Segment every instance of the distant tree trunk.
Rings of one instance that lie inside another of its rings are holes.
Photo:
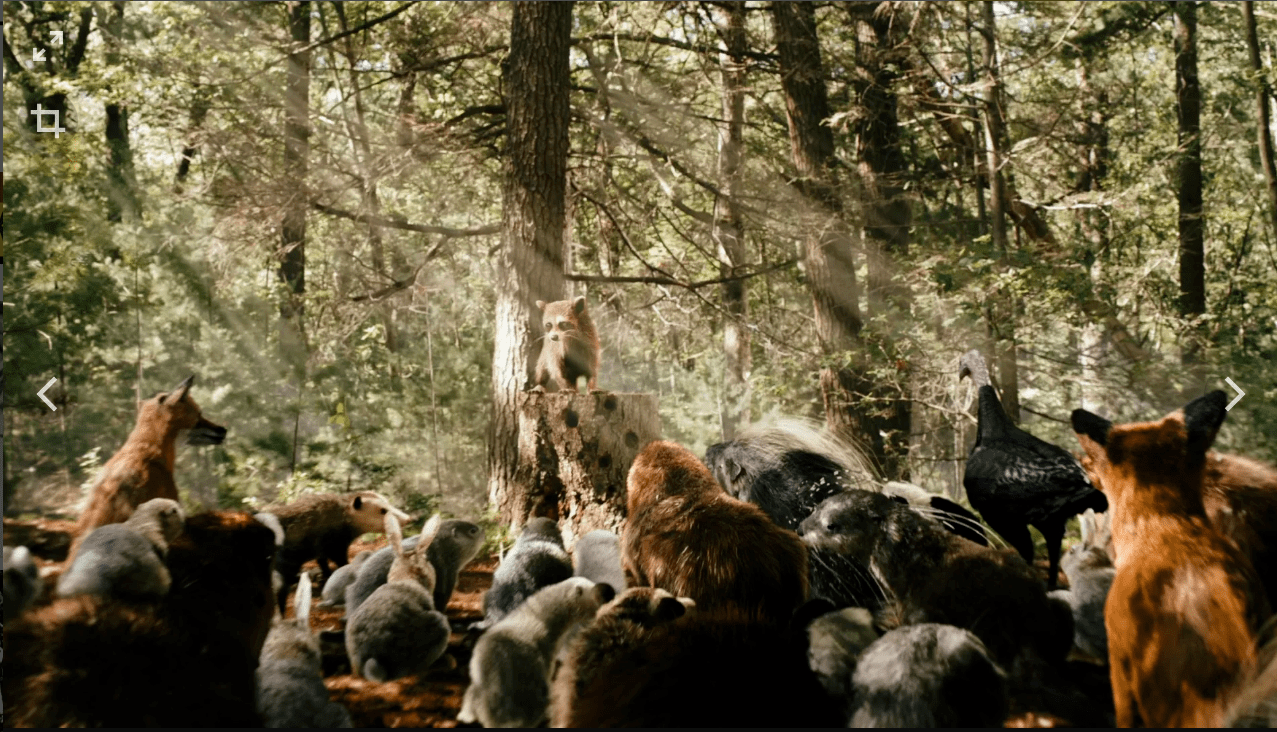
[[[526,487],[518,480],[519,452],[518,396],[530,385],[539,323],[535,300],[560,300],[564,292],[565,201],[569,119],[570,51],[573,3],[515,2],[513,12],[509,53],[504,68],[507,99],[507,134],[503,176],[503,241],[496,265],[496,302],[494,357],[492,373],[493,407],[488,437],[489,496],[505,524],[515,529],[527,520]]]
[[[892,454],[882,435],[890,420],[884,420],[879,402],[883,399],[882,388],[871,375],[860,337],[862,325],[853,251],[853,233],[845,218],[836,175],[832,131],[828,125],[829,107],[813,3],[772,2],[771,6],[782,86],[785,95],[792,154],[797,174],[796,187],[811,206],[803,255],[804,271],[814,304],[816,335],[825,352],[842,360],[840,368],[824,367],[819,374],[828,427],[835,433],[866,447],[880,474],[893,469],[900,457]]]
[[[308,167],[309,135],[308,109],[311,51],[305,50],[310,41],[310,0],[289,0],[288,5],[290,36],[295,48],[288,56],[285,100],[285,121],[284,173],[290,196],[286,203],[281,229],[281,261],[279,276],[287,291],[281,305],[281,319],[292,322],[298,334],[302,333],[303,297],[305,290],[305,256],[307,196],[305,186]]]
[[[1270,218],[1273,228],[1273,235],[1277,237],[1277,166],[1275,166],[1269,100],[1273,95],[1262,65],[1252,0],[1247,0],[1242,3],[1242,9],[1251,68],[1256,77],[1257,89],[1257,129],[1260,158],[1267,185]]]
[[[856,29],[857,66],[854,84],[860,99],[856,128],[857,156],[862,208],[865,220],[862,232],[868,263],[867,301],[870,314],[893,312],[888,322],[901,322],[897,315],[908,312],[909,289],[894,281],[897,257],[908,255],[912,209],[904,189],[907,166],[901,150],[895,87],[897,80],[896,69],[907,63],[898,46],[903,24],[891,6],[881,3],[855,3],[847,5]],[[878,428],[885,442],[882,467],[885,478],[908,479],[907,456],[910,448],[911,408],[906,370],[898,369],[896,384],[882,378],[876,387]],[[884,334],[885,350],[894,350],[895,334]]]
[[[1107,121],[1108,94],[1103,87],[1094,88],[1090,82],[1089,57],[1084,55],[1075,61],[1079,93],[1077,156],[1080,162],[1080,173],[1076,190],[1100,194],[1104,189],[1109,155]],[[1104,407],[1098,387],[1103,378],[1102,363],[1106,350],[1103,324],[1092,320],[1082,327],[1079,342],[1079,363],[1082,375],[1080,401],[1083,409],[1098,411]],[[1089,271],[1092,290],[1098,289],[1109,243],[1108,230],[1104,215],[1098,207],[1079,209],[1078,218],[1081,237],[1088,251]],[[1098,298],[1092,295],[1094,301],[1099,302]]]
[[[982,34],[984,39],[985,95],[984,133],[990,189],[989,201],[991,238],[994,249],[1006,261],[1009,253],[1006,220],[1008,210],[1007,187],[1003,169],[1004,154],[1007,142],[1001,98],[1001,84],[998,65],[994,1],[982,2],[983,18]],[[1017,304],[1011,295],[995,295],[995,304],[990,310],[989,323],[990,333],[995,339],[1003,406],[1011,420],[1018,424],[1020,420],[1020,412],[1015,324]]]
[[[722,74],[724,122],[720,125],[718,175],[722,194],[716,198],[711,237],[717,243],[721,277],[733,277],[742,272],[747,260],[740,201],[744,124],[745,81],[747,66],[746,10],[743,2],[731,2],[724,6],[726,21],[723,35],[728,53],[722,59]],[[752,366],[751,339],[748,327],[748,296],[746,280],[724,282],[720,290],[726,315],[723,320],[724,388],[720,419],[724,440],[733,440],[740,427],[749,423],[751,394],[749,379]]]
[[[207,94],[198,91],[196,96],[192,103],[187,134],[188,141],[184,144],[175,177],[173,189],[175,194],[182,194],[190,170],[190,166],[198,152],[198,147],[195,140],[207,116],[210,106],[210,100]]]
[[[1177,180],[1179,213],[1178,220],[1180,259],[1180,311],[1185,320],[1194,321],[1205,313],[1204,223],[1202,216],[1202,186],[1200,120],[1201,94],[1198,78],[1196,41],[1196,2],[1175,2],[1173,7],[1176,80],[1178,162],[1176,176]],[[1190,372],[1188,391],[1198,391],[1197,386],[1205,381],[1199,365],[1201,355],[1200,326],[1194,322],[1186,333],[1181,353],[1181,362]]]
[[[135,222],[140,218],[141,206],[129,135],[127,105],[114,97],[105,107],[105,137],[109,153],[107,169],[107,220],[113,222]],[[123,44],[124,2],[117,1],[110,4],[105,23],[101,23],[106,50],[105,60],[108,65],[118,65]]]

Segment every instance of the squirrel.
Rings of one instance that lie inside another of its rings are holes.
[[[542,349],[536,367],[532,392],[556,392],[560,390],[579,390],[578,381],[584,376],[589,392],[601,391],[596,387],[599,363],[600,342],[594,325],[586,309],[586,299],[582,296],[574,299],[547,303],[539,300],[535,303],[542,313],[545,333]]]

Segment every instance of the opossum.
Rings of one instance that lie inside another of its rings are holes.
[[[5,618],[11,620],[20,615],[39,595],[42,588],[42,582],[38,568],[27,546],[7,547],[3,548],[3,613]]]
[[[483,598],[484,619],[476,626],[489,629],[541,588],[564,581],[572,576],[572,565],[564,548],[560,532],[555,522],[549,518],[539,517],[532,519],[526,524],[514,546],[494,573],[492,585]]]
[[[385,497],[371,491],[363,491],[351,494],[317,494],[304,496],[287,505],[270,509],[279,519],[285,532],[285,539],[277,564],[284,583],[276,597],[282,614],[286,605],[288,591],[296,580],[302,565],[313,558],[317,560],[325,582],[330,578],[329,560],[337,566],[347,565],[349,544],[363,533],[383,531],[384,516],[393,514],[401,522],[409,520],[409,515],[394,507]]]
[[[311,585],[309,575],[303,574],[299,579],[295,600],[295,618],[275,620],[263,646],[256,675],[257,685],[256,703],[266,728],[348,728],[352,726],[348,711],[340,704],[331,702],[322,678],[322,662],[319,644],[309,627]]]
[[[346,634],[347,653],[354,673],[376,681],[384,681],[424,672],[446,652],[450,629],[446,616],[435,610],[432,597],[435,581],[435,571],[427,557],[427,549],[439,530],[441,519],[437,514],[428,521],[415,548],[410,551],[404,549],[401,530],[393,514],[387,514],[384,525],[396,555],[388,575],[388,581],[348,615]]]
[[[337,568],[323,585],[320,606],[327,607],[345,604],[345,596],[346,588],[354,582],[359,569],[373,553],[369,550],[365,550],[358,553],[349,564]]]
[[[57,593],[63,597],[87,594],[132,598],[161,597],[168,592],[171,581],[170,572],[165,563],[169,545],[182,532],[185,518],[179,503],[170,499],[156,498],[142,503],[124,524],[109,524],[96,528],[82,541],[70,567],[59,579]]]
[[[547,719],[551,664],[563,635],[574,624],[592,618],[599,607],[614,597],[613,589],[605,584],[597,584],[583,577],[573,577],[538,591],[492,627],[479,639],[470,662],[470,685],[467,689],[458,721],[465,723],[479,722],[485,727],[536,727]]]

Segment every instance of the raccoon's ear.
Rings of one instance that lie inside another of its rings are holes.
[[[537,300],[535,304],[539,310],[544,311],[547,304],[544,300]]]
[[[1221,390],[1216,390],[1194,400],[1184,407],[1184,420],[1188,435],[1188,448],[1190,453],[1205,453],[1213,443],[1219,429],[1227,414],[1227,394]]]
[[[684,615],[688,608],[674,596],[665,596],[660,598],[653,610],[653,618],[662,622],[673,620]]]
[[[190,375],[175,387],[176,388],[161,401],[166,404],[173,404],[178,402],[185,398],[195,378],[195,375]]]
[[[610,584],[604,583],[596,583],[592,589],[595,598],[601,605],[611,601],[617,595],[614,589]]]
[[[573,301],[573,309],[575,313],[579,314],[585,310],[586,304],[586,298],[583,296],[578,296]]]

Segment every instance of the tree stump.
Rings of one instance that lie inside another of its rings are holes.
[[[589,393],[565,392],[549,393],[520,392],[517,397],[518,423],[518,461],[514,489],[496,498],[502,519],[516,533],[529,518],[544,516],[558,521],[566,547],[571,548],[579,537],[592,530],[605,529],[619,533],[626,514],[626,479],[632,462],[642,448],[659,437],[659,418],[655,394]]]

